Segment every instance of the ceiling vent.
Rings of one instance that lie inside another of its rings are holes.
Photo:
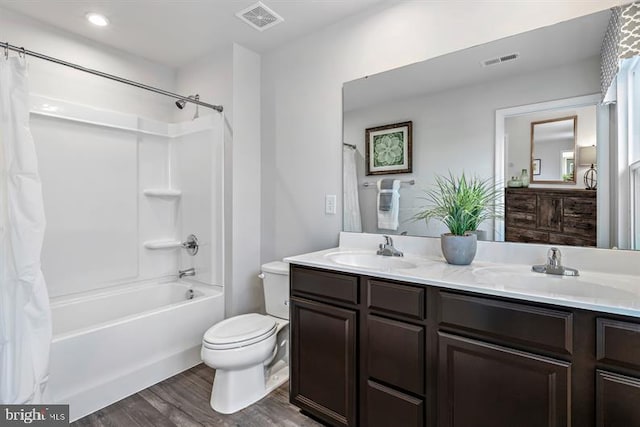
[[[236,16],[254,28],[259,31],[263,31],[272,27],[284,21],[284,19],[261,2],[258,2],[253,5],[237,13]]]
[[[498,57],[485,60],[481,61],[482,66],[485,67],[515,60],[521,55],[518,53],[513,53],[511,54],[505,55]]]

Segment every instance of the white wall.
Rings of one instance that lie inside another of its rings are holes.
[[[233,135],[231,179],[232,183],[232,212],[230,221],[226,226],[231,227],[232,245],[230,256],[232,265],[230,294],[227,295],[227,315],[259,311],[263,304],[263,296],[261,282],[257,277],[260,272],[260,237],[261,190],[260,171],[261,167],[260,102],[260,87],[261,59],[259,55],[235,43],[233,49]]]
[[[599,91],[599,58],[593,58],[580,62],[511,78],[456,88],[433,94],[391,102],[384,105],[349,111],[344,114],[344,142],[358,146],[358,179],[360,184],[366,181],[373,182],[382,177],[364,175],[365,128],[408,120],[413,121],[413,174],[383,176],[387,178],[413,179],[417,182],[415,186],[402,185],[400,193],[400,226],[397,232],[407,231],[411,235],[439,236],[446,229],[435,221],[427,227],[423,221],[413,222],[411,218],[425,202],[419,198],[424,196],[423,190],[431,188],[435,184],[434,175],[447,175],[450,171],[457,175],[463,172],[489,180],[493,175],[495,111],[503,108],[593,93]],[[365,188],[359,185],[364,232],[383,232],[377,228],[376,198],[378,194],[374,187]],[[492,224],[486,224],[482,226],[492,235]],[[595,115],[591,118],[595,132]],[[529,143],[526,139],[524,145],[528,151]]]
[[[173,69],[74,35],[17,13],[0,8],[0,39],[15,45],[67,61],[139,82],[169,90],[173,89],[175,81],[175,73]],[[31,93],[107,109],[161,120],[168,121],[176,107],[170,98],[42,60],[28,57]]]
[[[261,67],[259,55],[237,44],[233,44],[209,53],[196,63],[180,68],[177,75],[177,90],[182,93],[199,93],[202,99],[215,104],[222,104],[224,108],[225,124],[225,268],[224,279],[227,316],[260,310],[263,304],[263,297],[261,283],[257,276],[260,271],[260,237],[261,188],[260,173],[261,166],[260,123],[260,77]],[[187,119],[193,116],[194,106],[190,106],[176,113],[176,117]],[[200,115],[218,114],[212,111],[200,108]]]
[[[340,215],[324,215],[324,194],[341,194],[342,112],[341,88],[344,82],[446,53],[605,9],[621,2],[613,0],[597,1],[524,2],[404,2],[390,6],[386,3],[368,12],[353,17],[263,55],[262,100],[262,179],[265,183],[262,193],[262,259],[266,261],[289,255],[335,246],[342,223]],[[339,201],[338,212],[342,209]]]
[[[225,119],[231,123],[233,114],[233,46],[229,45],[213,51],[177,70],[175,88],[177,93],[188,95],[199,94],[202,101],[223,106]],[[188,103],[183,110],[174,109],[174,119],[177,121],[190,120],[195,112],[195,106]],[[200,107],[199,112],[200,116],[216,114],[214,110]]]

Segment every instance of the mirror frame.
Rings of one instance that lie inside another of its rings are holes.
[[[531,125],[530,150],[530,169],[529,173],[530,183],[543,184],[576,185],[576,180],[577,164],[575,163],[576,159],[577,123],[577,115],[570,116],[531,122],[530,127]],[[574,168],[572,180],[536,180],[533,172],[534,154],[534,131],[535,125],[543,124],[561,121],[566,121],[569,120],[573,120],[573,150]]]

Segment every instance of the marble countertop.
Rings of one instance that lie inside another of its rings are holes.
[[[381,259],[380,266],[369,268],[339,263],[334,260],[336,253],[362,254],[366,257],[375,256],[375,252],[356,247],[339,247],[286,258],[286,262],[299,265],[370,276],[496,296],[623,315],[631,316],[640,318],[640,279],[637,275],[617,274],[581,269],[578,277],[548,275],[532,272],[530,264],[502,263],[476,260],[470,266],[456,266],[447,264],[441,256],[429,255],[407,255],[398,259],[411,264],[411,268],[400,268],[396,266],[385,266],[385,260]]]

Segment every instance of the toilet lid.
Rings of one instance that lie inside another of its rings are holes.
[[[203,340],[205,344],[222,345],[234,344],[243,345],[250,340],[267,335],[271,335],[276,330],[276,321],[270,317],[255,313],[250,313],[229,318],[218,323],[207,330],[204,335]]]

